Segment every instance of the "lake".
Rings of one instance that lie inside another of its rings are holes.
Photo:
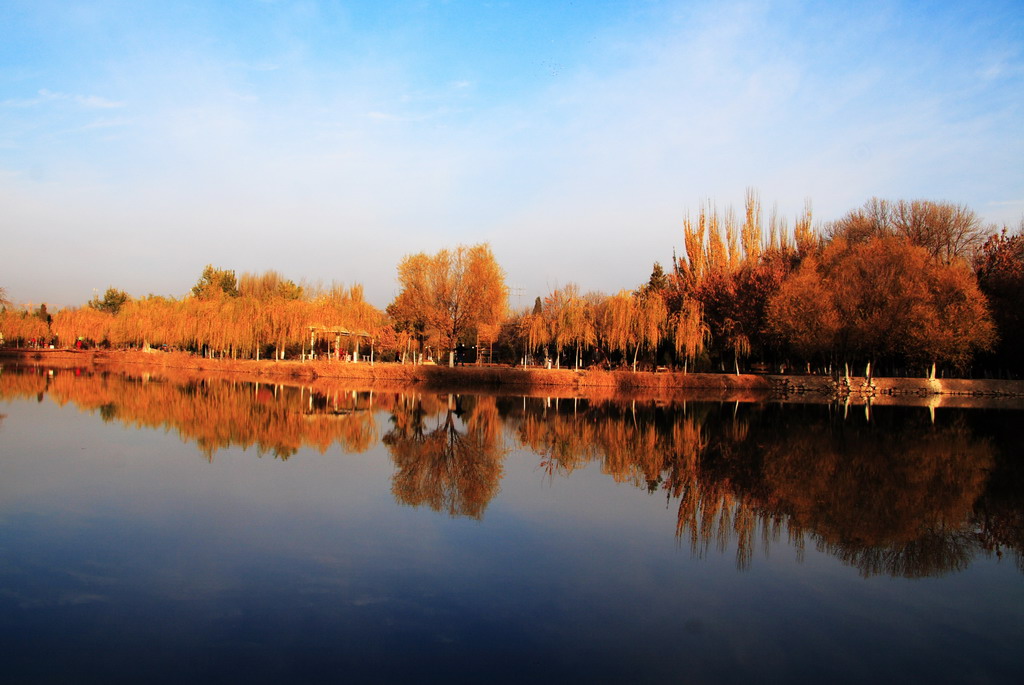
[[[1024,455],[1021,411],[763,402],[616,401],[310,386],[8,365],[0,371],[0,658],[5,682],[824,682],[1017,682],[1024,664]]]

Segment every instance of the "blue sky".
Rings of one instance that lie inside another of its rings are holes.
[[[988,222],[1017,226],[1024,212],[1024,5],[1019,2],[824,3],[784,2],[271,2],[58,2],[5,0],[0,6],[0,282],[14,301],[76,306],[111,284],[132,294],[185,295],[207,262],[242,273],[274,269],[297,281],[363,283],[370,301],[383,308],[396,293],[395,268],[402,255],[488,240],[524,305],[566,282],[610,293],[645,281],[655,260],[667,264],[681,244],[681,220],[707,200],[739,209],[748,186],[791,221],[810,197],[817,220],[834,219],[873,196],[965,202]]]

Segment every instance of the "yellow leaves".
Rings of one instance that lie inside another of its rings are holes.
[[[710,332],[703,315],[702,307],[699,301],[692,299],[687,299],[680,310],[675,313],[671,322],[674,343],[676,351],[692,361],[702,354],[710,336]]]
[[[662,339],[666,322],[668,318],[668,309],[663,296],[659,293],[654,291],[646,291],[636,298],[636,315],[635,326],[637,331],[636,336],[639,344],[652,348],[656,348]]]
[[[709,206],[707,215],[702,207],[699,223],[707,226],[707,260],[709,271],[728,271],[729,262],[725,244],[720,228],[721,221],[716,209]]]
[[[746,193],[745,212],[745,217],[742,229],[742,242],[745,261],[751,264],[756,264],[761,256],[762,247],[761,207],[759,197],[754,189],[748,188]],[[737,268],[733,264],[733,269]]]
[[[588,300],[582,296],[577,285],[571,283],[560,289],[556,289],[546,298],[544,312],[547,318],[550,333],[559,351],[571,345],[579,347],[593,345],[596,341],[596,329],[593,308]]]
[[[280,297],[284,299],[293,300],[302,298],[304,294],[304,289],[274,270],[268,270],[261,274],[243,273],[238,282],[238,291],[240,296],[263,301],[276,297]]]
[[[445,511],[451,516],[466,516],[479,519],[489,503],[498,492],[503,470],[503,460],[507,450],[502,439],[501,423],[494,397],[478,396],[473,398],[449,396],[444,421],[428,433],[421,424],[413,422],[409,414],[422,417],[430,410],[424,401],[413,401],[403,416],[396,412],[394,427],[383,439],[389,450],[396,467],[391,489],[397,501],[413,506],[426,505],[436,511]],[[460,402],[467,413],[464,431],[459,431],[455,417],[456,402]]]
[[[692,283],[699,283],[703,278],[707,268],[704,246],[705,238],[705,226],[703,220],[699,221],[696,228],[688,215],[683,221],[684,243],[684,260],[680,266],[682,267]]]
[[[666,326],[668,319],[668,309],[663,296],[659,291],[643,287],[639,292],[622,291],[605,299],[600,305],[596,316],[598,329],[609,351],[617,351],[626,356],[632,350],[635,369],[636,358],[641,347],[656,349],[666,332]]]
[[[398,322],[415,327],[437,330],[447,348],[454,348],[464,333],[482,326],[500,324],[506,313],[508,290],[505,284],[505,276],[487,244],[459,246],[453,250],[444,249],[432,256],[422,253],[406,256],[398,265],[398,280],[401,287],[400,293],[388,308],[389,315]]]
[[[789,235],[785,221],[773,210],[770,217],[768,250],[765,249],[762,209],[758,193],[753,189],[748,189],[745,198],[744,216],[738,239],[735,215],[730,207],[722,215],[710,201],[700,206],[695,224],[688,215],[683,222],[684,256],[679,265],[681,272],[686,276],[691,289],[698,289],[712,273],[732,275],[744,267],[755,267],[761,262],[767,251],[790,253],[794,241],[801,256],[810,254],[819,242],[813,226],[810,200],[806,203],[804,211],[797,219],[793,239]]]
[[[794,234],[797,250],[802,257],[810,254],[814,251],[818,244],[818,238],[812,227],[812,208],[810,199],[806,199],[804,210],[795,225]]]
[[[542,313],[534,314],[531,313],[524,316],[521,321],[528,346],[530,352],[536,351],[540,347],[549,343],[551,337],[547,322]]]
[[[69,308],[61,310],[54,315],[51,324],[51,332],[58,337],[62,345],[71,346],[79,337],[98,343],[109,338],[115,315],[86,306],[81,308]]]
[[[783,282],[778,293],[769,303],[768,314],[769,326],[790,343],[798,354],[805,358],[809,358],[828,349],[835,341],[839,326],[839,315],[825,286],[818,276],[816,259],[808,258],[798,270]]]
[[[50,334],[47,324],[38,317],[30,314],[13,311],[0,311],[0,331],[6,341],[23,341],[31,339],[44,339]]]
[[[725,221],[726,245],[728,258],[727,261],[727,268],[730,272],[735,271],[739,267],[741,256],[739,245],[737,243],[737,236],[735,216],[731,208],[726,212]]]
[[[636,344],[637,330],[635,325],[636,313],[636,303],[631,292],[624,290],[606,299],[603,306],[600,321],[604,338],[610,351],[618,351],[624,354]]]
[[[382,322],[382,313],[364,300],[361,286],[336,287],[311,302],[294,296],[296,291],[281,287],[281,282],[270,278],[260,290],[244,277],[247,294],[236,297],[215,294],[208,297],[190,297],[180,300],[153,296],[124,303],[116,317],[91,307],[63,310],[54,317],[53,331],[67,346],[80,336],[98,343],[107,340],[114,346],[165,345],[187,349],[207,348],[234,356],[255,356],[261,347],[272,344],[280,355],[288,346],[301,346],[308,342],[308,330],[311,325],[339,326],[374,334]]]

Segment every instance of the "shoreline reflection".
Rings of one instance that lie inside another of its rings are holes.
[[[393,462],[392,493],[397,503],[479,520],[500,491],[505,458],[514,448],[534,453],[547,479],[572,477],[573,472],[596,462],[605,475],[654,496],[663,496],[676,516],[676,539],[698,557],[735,548],[737,568],[749,569],[757,552],[782,543],[801,551],[810,545],[857,569],[863,576],[926,577],[965,570],[978,556],[1011,554],[1018,569],[1024,573],[1024,466],[1006,414],[971,410],[943,410],[938,418],[917,408],[881,407],[862,413],[828,405],[622,402],[547,398],[337,389],[192,378],[179,383],[163,377],[15,367],[0,371],[0,399],[53,400],[132,427],[173,430],[210,462],[219,450],[238,447],[286,460],[306,448],[325,453],[336,445],[345,453],[360,453],[383,444]]]

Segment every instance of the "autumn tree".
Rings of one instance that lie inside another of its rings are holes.
[[[360,354],[361,334],[368,334],[370,345],[377,332],[384,324],[382,312],[366,301],[363,287],[359,283],[347,287],[336,284],[326,291],[319,294],[313,302],[311,311],[306,320],[297,323],[293,322],[297,330],[311,324],[321,325],[342,326],[357,334],[350,343],[353,347],[352,351],[354,355]],[[297,311],[302,311],[302,305],[297,302],[293,305]]]
[[[704,353],[706,345],[710,338],[710,333],[705,320],[700,302],[692,298],[684,300],[679,308],[670,314],[668,324],[675,350],[684,360],[684,370]]]
[[[582,362],[582,354],[584,349],[595,344],[597,340],[597,329],[595,319],[595,309],[593,299],[583,295],[576,284],[571,283],[562,288],[556,288],[544,301],[544,315],[551,341],[554,342],[556,366],[560,367],[561,352],[566,349],[573,349],[576,369]]]
[[[914,245],[924,248],[932,258],[947,264],[956,259],[971,260],[984,242],[986,230],[975,213],[964,205],[926,200],[894,201],[872,198],[862,208],[854,210],[828,226],[826,232],[829,239],[843,238],[850,243],[864,242],[873,238],[892,236],[902,237]]]
[[[305,295],[304,288],[285,278],[275,270],[268,270],[260,274],[246,272],[239,278],[237,289],[240,296],[253,298],[264,301],[276,297],[286,300],[295,300],[300,299]]]
[[[0,315],[0,338],[6,341],[20,344],[30,340],[41,340],[47,338],[50,333],[48,322],[30,311],[1,310]]]
[[[235,335],[232,346],[243,346],[253,349],[258,360],[263,345],[273,344],[275,358],[284,359],[287,346],[304,344],[312,307],[303,300],[305,293],[304,289],[275,271],[267,270],[261,274],[243,273],[238,282],[238,298],[225,304],[226,314],[234,324]]]
[[[885,236],[851,244],[841,238],[834,238],[818,259],[808,260],[784,282],[769,304],[769,326],[801,357],[820,355],[839,361],[871,361],[877,359],[910,364],[944,363],[963,370],[976,352],[990,348],[996,336],[985,300],[965,263],[944,264],[933,260],[926,249],[898,236]]]
[[[519,320],[519,334],[524,343],[527,355],[531,355],[543,346],[548,344],[550,340],[550,332],[544,316],[541,298],[538,296],[531,311],[523,313]]]
[[[783,340],[796,355],[805,360],[815,360],[819,357],[828,357],[838,336],[840,324],[838,308],[831,306],[831,296],[825,281],[820,275],[818,260],[811,258],[804,261],[798,270],[789,276],[769,303],[768,318],[769,328]]]
[[[115,315],[108,311],[90,306],[78,308],[66,308],[59,311],[53,317],[51,328],[53,334],[57,336],[63,346],[67,346],[80,339],[101,343],[109,339]]]
[[[507,305],[507,289],[504,272],[497,263],[487,243],[471,246],[459,246],[453,250],[444,249],[432,256],[421,253],[407,256],[398,265],[398,278],[401,289],[398,295],[388,308],[388,312],[395,320],[411,327],[432,328],[439,334],[441,345],[449,351],[449,364],[454,365],[454,349],[465,334],[484,325],[499,324],[504,317]]]
[[[637,347],[636,302],[631,291],[624,290],[607,298],[600,308],[599,317],[599,326],[602,338],[609,352],[618,352],[625,356],[632,347]]]
[[[421,352],[429,334],[427,330],[429,324],[427,307],[417,295],[426,285],[426,277],[431,258],[423,252],[405,257],[398,266],[398,280],[403,286],[402,292],[387,306],[386,311],[396,331],[405,333],[417,341]]]
[[[649,349],[656,354],[663,337],[668,319],[668,309],[663,295],[658,290],[645,288],[632,295],[636,302],[634,323],[635,333],[635,346],[631,368],[635,371],[639,354],[642,349]]]
[[[727,362],[739,373],[741,359],[754,355],[764,358],[773,350],[766,321],[767,303],[802,254],[809,254],[815,249],[816,239],[811,223],[812,217],[809,202],[796,222],[795,239],[791,241],[781,227],[776,212],[772,213],[769,243],[765,245],[761,205],[757,192],[747,189],[742,225],[737,226],[734,212],[728,209],[723,216],[710,204],[701,208],[694,223],[688,216],[683,222],[684,255],[677,260],[672,287],[666,298],[667,318],[677,352],[692,361],[707,350],[710,358],[716,358],[723,368]]]

